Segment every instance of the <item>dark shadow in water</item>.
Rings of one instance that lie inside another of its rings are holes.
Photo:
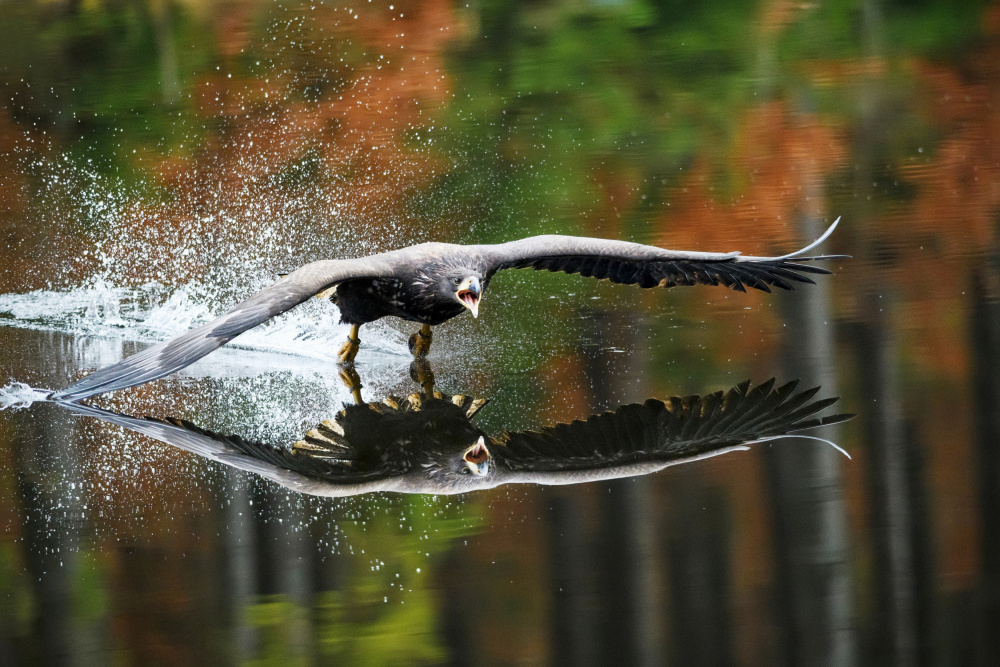
[[[181,419],[162,420],[128,416],[77,403],[56,403],[71,411],[117,424],[184,450],[266,478],[292,490],[313,495],[340,497],[379,491],[436,494],[453,494],[517,483],[560,485],[633,477],[655,472],[671,465],[708,458],[793,433],[847,420],[851,415],[840,414],[819,418],[812,417],[836,402],[836,398],[813,400],[820,387],[796,392],[797,381],[776,388],[773,379],[752,388],[749,380],[723,393],[645,401],[569,423],[527,432],[505,432],[493,438],[477,427],[472,419],[488,400],[434,391],[347,406],[332,419],[323,421],[290,446],[251,442],[237,435],[218,434]]]
[[[982,580],[976,612],[979,621],[974,628],[961,628],[963,645],[977,647],[976,654],[964,657],[979,664],[996,664],[1000,657],[1000,634],[995,631],[997,618],[1000,613],[1000,412],[996,407],[1000,401],[1000,376],[997,371],[1000,361],[1000,257],[994,251],[975,272],[972,288],[973,308],[971,321],[972,377],[974,408],[974,420],[980,510],[982,517],[982,540],[981,544]]]

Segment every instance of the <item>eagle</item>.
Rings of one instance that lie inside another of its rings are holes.
[[[181,419],[140,418],[116,413],[77,402],[57,402],[74,412],[114,423],[192,453],[266,478],[298,493],[334,497],[386,492],[450,495],[492,488],[506,484],[565,485],[646,475],[670,466],[712,457],[787,436],[826,440],[797,433],[851,419],[850,413],[815,417],[839,398],[814,399],[820,387],[797,391],[798,380],[776,387],[773,378],[755,387],[748,380],[726,391],[631,404],[581,420],[525,432],[504,432],[491,438],[472,419],[489,401],[464,395],[414,393],[404,398],[389,396],[379,402],[348,405],[332,419],[323,421],[291,445],[259,443],[234,435],[221,435]]]
[[[359,349],[359,326],[390,315],[421,324],[421,329],[410,337],[410,349],[417,358],[427,355],[432,337],[431,328],[467,311],[477,318],[482,297],[494,275],[500,270],[525,268],[577,274],[645,288],[719,284],[741,292],[748,287],[770,292],[772,287],[791,290],[794,283],[814,283],[806,274],[831,274],[812,262],[837,259],[843,255],[802,256],[823,242],[837,226],[839,217],[818,240],[796,252],[776,257],[744,256],[738,252],[718,253],[678,251],[623,241],[556,235],[541,235],[499,244],[479,245],[427,243],[360,258],[315,261],[281,277],[277,282],[240,303],[215,320],[95,372],[51,395],[54,400],[71,401],[152,381],[182,369],[245,332],[315,296],[328,298],[339,307],[342,322],[351,325],[348,339],[338,355],[341,364],[352,364]]]

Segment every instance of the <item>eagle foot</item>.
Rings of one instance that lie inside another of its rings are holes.
[[[359,351],[359,344],[357,340],[348,339],[338,352],[338,358],[340,363],[343,364],[353,363],[354,360]]]
[[[421,385],[425,395],[429,396],[433,396],[435,378],[429,362],[423,357],[419,357],[414,359],[410,366],[410,373],[411,379]]]
[[[362,387],[361,379],[359,375],[352,364],[351,365],[343,366],[339,369],[339,377],[352,396],[356,404],[360,405],[363,404],[360,391]]]
[[[429,325],[423,325],[419,331],[411,335],[409,339],[408,346],[411,353],[415,357],[419,358],[426,357],[429,352],[432,340],[432,332]]]
[[[348,336],[347,340],[338,352],[338,357],[339,363],[344,364],[352,363],[357,355],[360,347],[359,332],[359,325],[352,325],[351,330]]]

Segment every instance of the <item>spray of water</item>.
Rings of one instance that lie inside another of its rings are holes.
[[[0,412],[10,409],[15,410],[21,410],[29,407],[35,402],[45,400],[52,391],[45,389],[38,389],[21,382],[13,382],[1,388],[0,389]]]
[[[36,150],[16,172],[31,175],[32,208],[27,223],[49,241],[27,268],[6,275],[14,293],[0,294],[0,325],[67,334],[71,344],[50,353],[71,355],[72,372],[108,365],[139,346],[166,340],[213,318],[288,271],[312,260],[365,255],[426,240],[441,240],[439,228],[414,229],[405,216],[406,194],[425,186],[436,173],[429,151],[408,149],[407,144],[427,135],[426,96],[437,103],[449,97],[442,65],[423,49],[413,59],[400,31],[383,48],[408,69],[390,71],[373,46],[352,37],[357,15],[317,8],[275,22],[247,43],[243,55],[222,60],[223,70],[196,72],[197,112],[191,117],[181,101],[177,128],[209,121],[189,136],[173,137],[136,160],[136,174],[123,179],[89,168],[82,159],[56,145]],[[134,390],[96,397],[95,404],[130,414],[189,417],[205,427],[278,443],[301,436],[301,429],[333,415],[348,397],[331,362],[346,333],[332,304],[315,300],[249,332],[180,374]],[[217,484],[219,479],[200,462],[110,427],[73,419],[58,423],[65,449],[63,506],[74,508],[74,518],[120,515],[128,532],[173,510],[152,504],[147,514],[128,503],[159,487],[158,499],[185,498],[193,487]],[[364,328],[362,371],[366,393],[377,397],[408,383],[406,331],[377,322]],[[25,407],[49,393],[15,382],[0,390],[0,409]],[[298,498],[289,498],[285,520],[299,528],[317,514]],[[438,72],[415,81],[410,71]],[[51,384],[69,383],[69,372]],[[286,12],[281,2],[269,11]],[[325,81],[311,80],[320,71]]]

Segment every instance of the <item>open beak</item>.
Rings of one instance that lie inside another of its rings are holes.
[[[463,457],[467,467],[476,475],[482,477],[487,476],[489,469],[490,455],[485,443],[484,437],[480,436],[477,442],[466,450]]]
[[[474,276],[470,276],[463,281],[458,287],[456,294],[456,298],[466,307],[470,310],[475,319],[478,317],[478,310],[481,292],[481,286],[478,278]]]

